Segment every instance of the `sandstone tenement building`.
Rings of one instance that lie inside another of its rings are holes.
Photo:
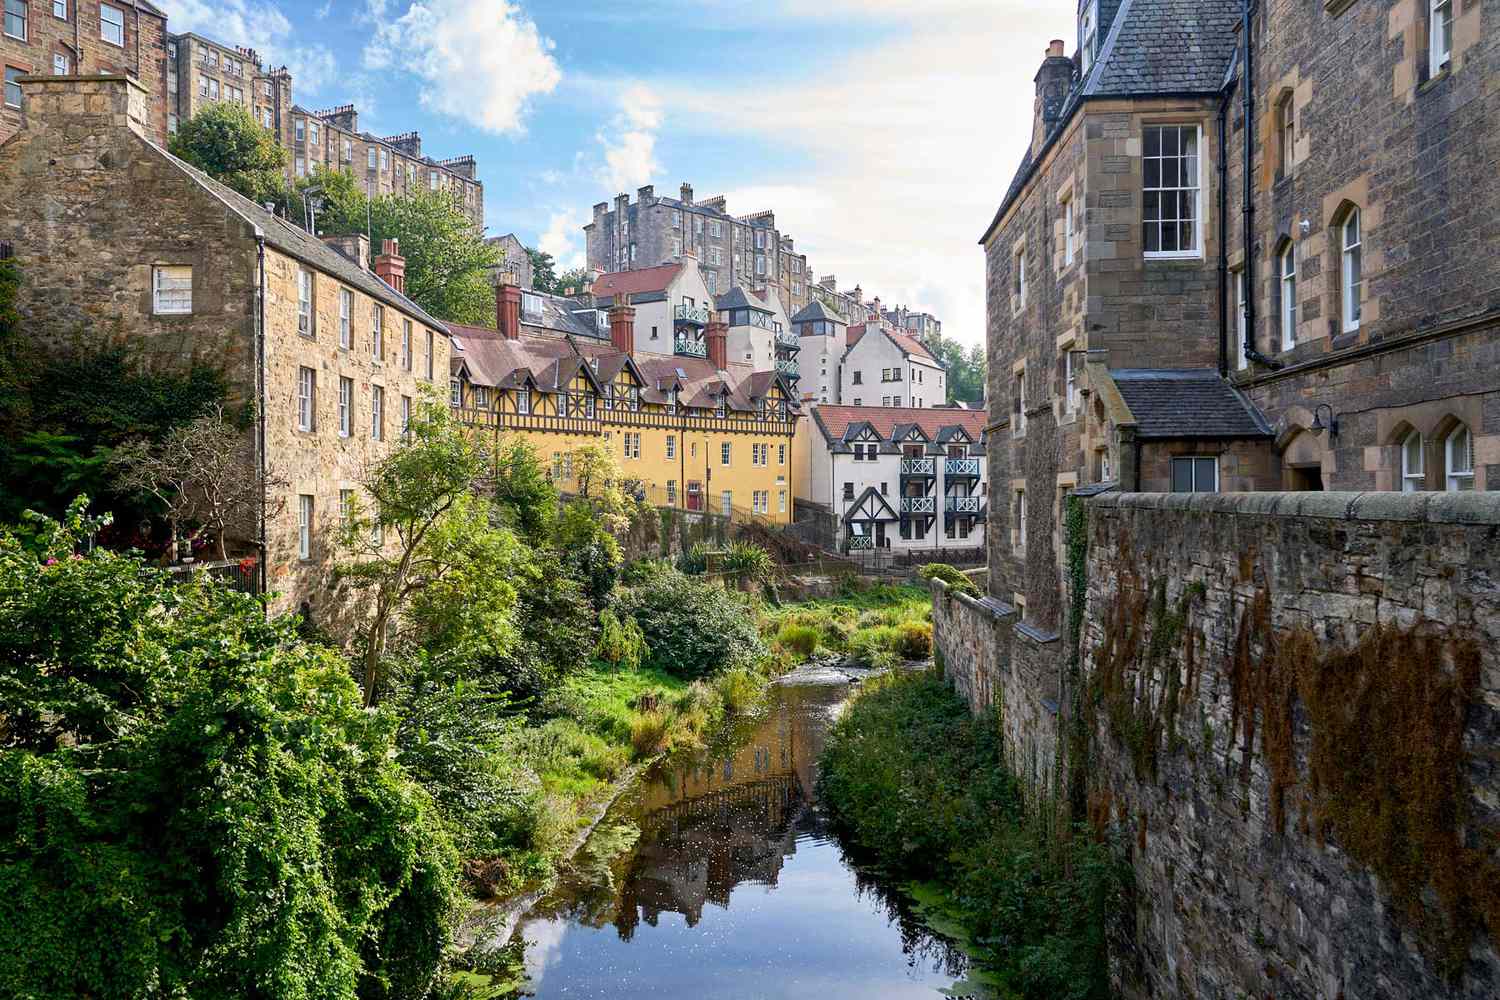
[[[405,263],[392,243],[371,263],[364,237],[338,237],[324,243],[167,154],[150,136],[151,95],[131,77],[23,77],[26,107],[23,130],[0,145],[0,240],[8,244],[23,273],[17,305],[25,328],[42,349],[68,350],[77,331],[115,336],[135,350],[144,366],[170,368],[205,362],[222,368],[237,402],[252,404],[259,418],[244,447],[246,461],[288,483],[264,526],[230,541],[257,558],[277,611],[308,603],[315,616],[335,616],[353,606],[338,598],[332,573],[336,532],[367,464],[390,451],[415,407],[428,395],[437,401],[449,368],[449,331],[402,294]]]
[[[146,0],[4,0],[0,37],[0,60],[4,74],[4,91],[0,106],[0,142],[20,129],[24,91],[18,79],[26,75],[129,75],[149,94],[145,122],[147,134],[162,147],[167,143],[169,106],[165,76],[168,38],[166,13]]]

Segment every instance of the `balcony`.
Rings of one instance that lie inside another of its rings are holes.
[[[901,463],[901,477],[926,477],[930,478],[935,476],[935,460],[931,458],[920,458],[916,459],[904,458]]]
[[[918,497],[902,497],[900,510],[903,515],[936,515],[936,497],[920,496]]]
[[[679,332],[674,339],[674,350],[677,355],[699,358],[706,358],[707,354],[706,342],[699,337]]]
[[[800,369],[797,361],[790,359],[778,359],[775,363],[776,370],[790,380],[796,380],[800,379]]]
[[[783,332],[775,335],[775,345],[778,349],[793,352],[800,351],[801,347],[800,342],[800,336],[794,333]]]
[[[945,476],[949,478],[980,478],[979,458],[950,458],[945,461]]]
[[[705,306],[691,306],[684,304],[678,304],[674,310],[674,319],[677,324],[681,324],[702,327],[708,324],[710,317],[710,310]]]
[[[947,513],[959,515],[978,515],[981,511],[984,497],[976,496],[963,497],[959,496],[950,496],[945,499],[945,509]]]

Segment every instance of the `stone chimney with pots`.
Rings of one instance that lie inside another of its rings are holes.
[[[383,241],[382,254],[375,258],[374,269],[377,276],[398,293],[404,294],[405,259],[400,254],[398,240],[387,239]]]
[[[639,206],[643,208],[648,207],[654,203],[654,186],[648,185],[638,188],[637,196]]]
[[[347,235],[321,236],[323,242],[338,252],[347,259],[357,264],[361,270],[369,270],[369,260],[370,242],[367,236],[361,233]]]
[[[1065,41],[1055,39],[1050,42],[1042,64],[1035,77],[1034,125],[1031,149],[1035,157],[1050,134],[1060,121],[1063,107],[1071,87],[1074,63],[1065,53]]]
[[[49,151],[67,154],[70,150],[84,156],[93,150],[101,151],[117,142],[115,129],[128,129],[148,139],[152,137],[150,94],[134,79],[120,75],[72,76],[35,75],[16,78],[22,90],[22,128],[37,134],[45,133]],[[79,169],[80,163],[56,164],[60,169]]]
[[[519,340],[522,291],[513,272],[502,269],[496,273],[495,281],[496,293],[496,326],[502,337],[509,340]]]
[[[617,298],[616,304],[608,312],[611,344],[618,350],[628,355],[633,349],[634,323],[636,310],[630,303],[630,295],[624,294]]]
[[[693,188],[691,184],[683,183],[680,188],[680,200],[686,206],[693,206]]]
[[[727,354],[728,324],[716,317],[710,320],[706,329],[706,335],[707,357],[714,366],[716,370],[723,371],[727,369]]]

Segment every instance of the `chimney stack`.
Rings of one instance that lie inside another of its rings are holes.
[[[682,183],[680,190],[680,199],[684,205],[689,206],[693,205],[693,187],[687,183]]]
[[[383,240],[381,255],[375,258],[374,267],[376,275],[398,293],[404,294],[405,259],[399,253],[399,241],[392,239]]]
[[[611,344],[622,353],[629,354],[633,351],[634,322],[636,311],[630,303],[629,294],[623,294],[618,297],[615,305],[608,310]]]
[[[502,337],[508,340],[518,340],[520,335],[520,319],[521,291],[514,273],[508,270],[500,270],[497,274],[495,282],[496,292],[496,326]]]
[[[1035,86],[1034,122],[1032,146],[1033,157],[1037,154],[1048,137],[1060,121],[1062,110],[1071,87],[1074,68],[1073,62],[1065,53],[1065,42],[1055,39],[1050,42],[1042,64],[1034,78]]]
[[[711,319],[707,325],[706,332],[707,357],[717,370],[722,371],[727,370],[727,349],[728,325],[715,314],[715,318]]]
[[[640,207],[649,207],[654,201],[654,186],[650,185],[639,187],[637,192],[638,203]]]
[[[357,265],[363,271],[369,270],[369,259],[370,241],[364,233],[320,237],[323,242]]]

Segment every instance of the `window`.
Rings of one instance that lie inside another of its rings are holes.
[[[721,222],[716,220],[712,222],[710,232],[713,237],[718,238],[722,236],[722,226]]]
[[[1445,67],[1451,60],[1453,29],[1453,0],[1430,0],[1430,69],[1434,74]]]
[[[1214,457],[1173,457],[1171,464],[1171,492],[1218,492],[1218,460]]]
[[[1469,491],[1474,489],[1474,460],[1472,435],[1468,427],[1461,424],[1447,436],[1445,443],[1446,469],[1446,488],[1450,491]]]
[[[704,274],[706,281],[707,287],[710,293],[716,293],[717,280],[717,276],[716,272],[709,271]]]
[[[786,461],[786,444],[778,444],[778,465],[785,465]]]
[[[22,107],[23,92],[18,79],[24,74],[21,70],[7,66],[4,71],[4,104],[10,107],[17,108]]]
[[[1081,72],[1086,75],[1096,58],[1098,49],[1097,0],[1090,0],[1082,13],[1080,23],[1080,48]]]
[[[379,169],[383,172],[389,170],[389,151],[383,148],[379,149]]]
[[[304,141],[305,137],[305,120],[297,117],[294,121],[294,140],[299,143]]]
[[[728,466],[731,464],[731,457],[732,447],[730,442],[723,442],[721,445],[721,465]]]
[[[435,171],[429,171],[429,190],[436,191],[439,187],[439,174]]]
[[[731,516],[732,510],[732,490],[723,490],[721,494],[721,512],[723,516],[727,517]]]
[[[342,141],[342,161],[346,163],[352,162],[352,140],[345,137]]]
[[[543,312],[543,301],[541,296],[530,292],[522,292],[521,310],[523,317],[540,320]]]
[[[298,333],[309,338],[314,335],[313,309],[312,305],[313,297],[313,273],[303,268],[298,274]]]
[[[675,435],[667,435],[665,443],[665,457],[669,460],[675,459],[676,455],[676,440]]]
[[[474,407],[481,409],[488,409],[490,401],[490,388],[477,385],[474,389]]]
[[[342,349],[348,350],[351,345],[351,320],[353,300],[352,291],[340,288],[339,345]]]
[[[352,432],[352,409],[353,379],[345,377],[340,377],[338,395],[338,436],[348,438]]]
[[[1235,273],[1236,317],[1235,321],[1236,339],[1236,369],[1243,370],[1248,366],[1247,345],[1246,280],[1246,273],[1241,270]]]
[[[1295,244],[1288,243],[1278,258],[1278,270],[1280,277],[1282,346],[1284,351],[1295,347],[1297,314]]]
[[[65,76],[70,73],[70,59],[66,54],[54,53],[53,58],[53,75]]]
[[[298,557],[303,560],[311,559],[311,553],[314,517],[314,497],[310,495],[299,495],[298,533]]]
[[[208,96],[210,100],[218,101],[220,94],[219,81],[211,78],[207,80],[208,88]]]
[[[766,272],[766,262],[764,256],[757,255],[756,260],[756,274],[759,276],[764,276]]]
[[[427,330],[425,340],[425,378],[430,381],[434,376],[434,358],[435,348],[434,341],[435,335],[433,331]]]
[[[153,312],[158,315],[183,315],[192,313],[192,268],[179,266],[163,266],[153,268]]]
[[[1280,149],[1279,171],[1282,176],[1289,176],[1292,171],[1295,136],[1295,114],[1292,93],[1287,93],[1277,105],[1277,127]]]
[[[409,430],[411,419],[412,397],[404,395],[401,398],[401,409],[400,413],[401,425],[401,433],[404,439]]]
[[[1015,373],[1014,380],[1013,430],[1015,436],[1025,435],[1026,427],[1025,370]]]
[[[260,114],[260,120],[263,128],[270,130],[274,128],[273,112],[271,108],[267,107],[262,107]]]
[[[384,441],[383,420],[384,409],[383,405],[384,397],[384,387],[376,385],[371,387],[371,439],[377,441]]]
[[[668,506],[675,506],[677,501],[677,480],[668,480],[666,484],[666,497]]]
[[[68,9],[67,0],[52,0],[52,12],[54,17],[64,20],[68,19]],[[171,47],[173,56],[175,56],[175,43]]]
[[[25,41],[28,37],[28,5],[27,0],[5,0],[4,11],[4,34]]]
[[[856,369],[852,374],[852,384],[857,385],[862,385],[862,371]]]
[[[1027,525],[1026,496],[1024,490],[1016,490],[1015,495],[1016,501],[1015,505],[1016,509],[1017,526],[1014,534],[1017,550],[1024,550],[1027,542]]]
[[[623,435],[623,458],[627,460],[638,460],[640,457],[640,444],[641,436],[639,432],[625,432]]]
[[[1064,246],[1064,266],[1072,266],[1075,256],[1075,236],[1074,201],[1070,194],[1063,202]]]
[[[516,402],[517,404],[517,413],[521,415],[529,415],[531,411],[531,391],[527,386],[517,390]]]
[[[1013,299],[1013,311],[1018,312],[1025,306],[1027,290],[1027,282],[1025,252],[1024,247],[1016,251],[1013,264],[1013,281],[1012,285]]]
[[[408,319],[404,319],[403,324],[401,346],[401,363],[404,370],[410,372],[412,368],[412,322]]]
[[[887,396],[883,396],[881,399],[881,407],[891,407],[891,397]]]
[[[1144,143],[1143,224],[1143,247],[1146,255],[1152,257],[1192,257],[1201,253],[1199,198],[1199,131],[1197,125],[1149,127],[1145,129]]]
[[[1342,328],[1345,333],[1359,329],[1361,316],[1362,266],[1360,215],[1359,210],[1353,209],[1342,225],[1341,286],[1343,303],[1342,314]]]
[[[462,403],[462,384],[460,378],[450,378],[450,402],[453,407],[461,407]]]
[[[316,384],[316,372],[310,367],[299,367],[298,378],[298,431],[311,432],[315,430]]]
[[[1414,430],[1401,442],[1401,491],[1406,492],[1421,492],[1425,487],[1424,454],[1424,444],[1421,433]]]
[[[306,176],[306,163],[305,158],[299,154],[294,157],[294,164],[295,176],[300,177]]]
[[[377,364],[383,363],[383,350],[384,346],[383,335],[384,325],[383,321],[384,309],[381,305],[372,304],[372,360]]]
[[[780,489],[778,492],[778,512],[785,513],[787,509],[787,493],[786,489]]]
[[[1074,353],[1070,347],[1064,349],[1065,403],[1066,410],[1069,414],[1076,412],[1078,404],[1078,396],[1077,373],[1074,360]]]
[[[353,489],[339,489],[339,519],[341,527],[347,528],[352,521],[353,513]]]

